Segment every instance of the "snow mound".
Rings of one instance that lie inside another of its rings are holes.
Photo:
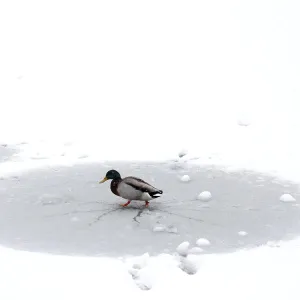
[[[180,260],[174,258],[174,256],[167,254],[161,254],[155,257],[150,257],[147,265],[136,272],[129,272],[133,274],[133,278],[136,284],[140,289],[145,290],[149,290],[156,286],[157,288],[162,287],[167,285],[171,290],[172,286],[170,285],[174,284],[170,278],[182,278],[182,273],[180,269]],[[132,294],[128,297],[132,299]]]
[[[186,154],[187,156],[188,151],[186,149],[182,149],[178,154],[179,157],[181,158],[185,156]]]
[[[184,175],[181,177],[181,181],[184,182],[189,182],[190,180],[190,176],[188,175]]]
[[[238,235],[243,236],[249,235],[248,234],[248,233],[244,231],[240,231],[239,230]]]
[[[135,257],[133,261],[132,268],[135,269],[139,269],[137,270],[144,268],[147,264],[149,260],[150,256],[149,253],[144,253],[144,254],[138,257]]]
[[[198,269],[198,260],[197,256],[191,255],[190,255],[187,257],[182,259],[181,264],[179,267],[185,272],[190,275],[193,275],[197,273]]]
[[[212,197],[211,193],[208,191],[204,191],[202,192],[197,196],[197,200],[205,201],[209,201]]]
[[[197,246],[207,246],[211,245],[210,241],[207,239],[203,238],[199,238],[196,242]]]
[[[251,123],[250,119],[246,117],[242,118],[241,118],[237,120],[237,122],[239,126],[243,126],[246,127],[250,125]]]
[[[190,243],[186,241],[182,243],[176,248],[176,250],[178,254],[183,256],[187,256],[189,248]]]
[[[292,195],[288,194],[284,194],[280,197],[280,201],[285,202],[295,202],[296,200]]]

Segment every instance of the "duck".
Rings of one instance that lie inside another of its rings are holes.
[[[125,207],[129,205],[133,201],[145,201],[145,206],[148,207],[151,200],[159,197],[163,194],[162,190],[156,188],[140,178],[132,176],[127,176],[129,177],[122,178],[119,172],[113,169],[108,171],[103,179],[98,183],[101,184],[109,180],[111,180],[110,188],[113,194],[127,200],[126,204],[121,204],[121,206]]]

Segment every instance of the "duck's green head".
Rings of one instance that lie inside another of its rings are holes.
[[[121,177],[118,171],[114,170],[109,170],[106,174],[106,176],[98,183],[102,183],[108,180],[120,179]]]

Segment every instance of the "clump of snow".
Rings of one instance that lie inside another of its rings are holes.
[[[167,225],[167,232],[170,233],[178,233],[178,231],[177,227],[173,225],[169,225],[168,227]]]
[[[183,256],[187,256],[189,248],[190,243],[187,241],[183,242],[176,248],[176,250],[178,254]]]
[[[154,231],[152,232],[165,232],[166,230],[166,226],[164,225],[157,225],[155,226],[154,226],[152,230]]]
[[[285,202],[295,202],[296,200],[292,195],[288,194],[284,194],[280,197],[280,201]]]
[[[188,151],[186,149],[182,149],[178,154],[179,157],[181,158],[185,156],[186,154],[187,156]]]
[[[144,268],[147,264],[150,257],[149,253],[144,253],[144,254],[138,257],[135,257],[133,261],[132,268],[135,269],[140,269]]]
[[[249,119],[245,117],[246,118],[241,118],[237,120],[239,121],[237,121],[239,126],[244,126],[246,127],[250,125],[251,123],[250,119]]]
[[[198,200],[205,201],[209,201],[212,197],[211,193],[208,191],[204,191],[200,193],[197,197]]]
[[[183,271],[190,275],[193,275],[197,273],[198,269],[198,258],[191,255],[190,255],[187,257],[182,259],[180,267]]]
[[[244,231],[240,231],[239,230],[238,235],[243,236],[249,235],[248,234],[248,233]]]
[[[250,112],[243,111],[245,112],[240,112],[238,117],[237,120],[237,124],[240,126],[245,126],[245,127],[250,125],[251,123],[251,117],[249,113]]]
[[[181,181],[184,182],[189,182],[190,180],[190,176],[188,175],[184,175],[181,177]]]
[[[168,225],[168,226],[164,224],[158,224],[154,226],[152,230],[154,232],[162,232],[173,233],[177,233],[178,231],[177,227],[173,225]]]
[[[201,248],[199,247],[194,247],[189,250],[189,254],[199,254],[205,251]]]
[[[133,272],[136,285],[143,290],[149,290],[155,286],[169,289],[173,290],[171,285],[175,283],[171,281],[170,282],[170,278],[181,278],[182,272],[179,267],[180,265],[180,260],[172,255],[168,254],[161,254],[155,257],[150,257],[148,264],[137,272]],[[130,298],[135,295],[131,294]],[[166,282],[165,278],[168,278],[167,282]],[[163,282],[163,285],[160,284]]]
[[[130,268],[128,271],[129,273],[133,278],[134,279],[138,277],[139,270],[138,269]]]
[[[199,238],[196,242],[197,246],[207,246],[211,245],[210,241],[207,239],[203,238]]]

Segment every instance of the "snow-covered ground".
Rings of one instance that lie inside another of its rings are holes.
[[[296,1],[189,1],[185,2],[167,1],[61,1],[55,0],[46,4],[40,1],[3,1],[0,5],[0,82],[1,116],[0,121],[1,235],[8,240],[35,223],[34,212],[40,217],[41,210],[26,211],[40,189],[56,191],[53,181],[45,176],[29,192],[32,175],[52,170],[58,165],[67,166],[72,174],[76,164],[102,163],[102,167],[121,161],[138,166],[146,161],[154,165],[168,162],[178,171],[172,184],[181,192],[190,187],[195,199],[204,191],[206,196],[201,205],[212,205],[207,211],[214,211],[222,189],[209,190],[204,185],[196,189],[197,178],[191,170],[196,166],[204,172],[206,168],[224,172],[245,169],[266,173],[300,184],[300,145],[298,137],[300,102],[300,57],[299,22],[300,4]],[[144,298],[162,298],[192,293],[208,299],[228,298],[233,299],[299,299],[300,291],[296,284],[300,274],[299,239],[278,243],[264,236],[264,244],[256,248],[225,254],[208,253],[215,243],[199,229],[198,239],[209,239],[210,245],[198,244],[195,233],[194,245],[183,236],[179,253],[144,254],[139,257],[75,257],[26,252],[6,247],[0,247],[0,299],[98,299],[107,293],[106,298],[125,296]],[[264,198],[260,198],[268,219],[263,221],[261,216],[256,222],[247,215],[244,228],[229,227],[236,220],[228,210],[228,227],[242,244],[256,237],[248,226],[252,222],[254,228],[271,221],[288,235],[297,232],[296,220],[299,198],[291,183],[278,186],[273,199],[264,189],[266,175],[260,175]],[[56,177],[58,191],[65,184],[72,185],[75,174],[69,177]],[[251,196],[252,191],[239,189],[240,185],[233,184],[229,191],[230,195],[240,192]],[[44,192],[40,204],[58,199]],[[152,233],[165,234],[164,224],[157,224]],[[267,209],[271,200],[278,209],[276,213]],[[55,222],[57,234],[67,231]],[[80,197],[70,192],[69,202]],[[168,179],[159,179],[163,189]],[[16,211],[20,215],[19,224],[15,222]],[[37,173],[27,173],[34,168],[41,168]],[[90,192],[89,180],[100,180],[94,177],[85,182]],[[72,224],[78,224],[76,217],[72,215]],[[181,234],[173,228],[168,234]],[[220,206],[225,208],[229,195]],[[183,170],[182,164],[191,166]],[[116,235],[115,243],[121,247]],[[37,226],[30,233],[38,232]]]
[[[107,299],[114,299],[122,295],[134,299],[151,299],[155,297],[159,299],[175,295],[182,297],[197,292],[207,299],[218,299],[222,298],[239,299],[262,299],[266,298],[275,299],[287,298],[293,300],[299,299],[299,269],[300,265],[299,254],[300,241],[298,240],[281,245],[266,246],[250,251],[242,251],[233,254],[211,255],[207,256],[202,255],[200,259],[193,255],[183,257],[164,254],[157,257],[150,257],[146,255],[129,259],[125,261],[121,259],[55,256],[15,251],[10,249],[0,248],[1,271],[0,276],[0,293],[1,299],[101,299],[104,294]]]

